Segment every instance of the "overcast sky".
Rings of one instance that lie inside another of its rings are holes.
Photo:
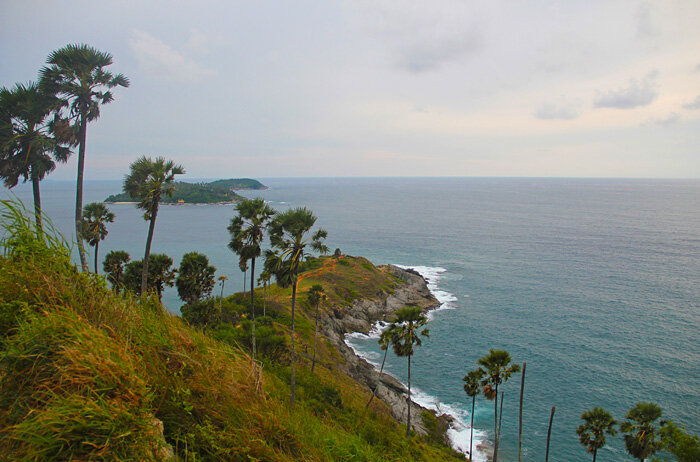
[[[50,52],[69,43],[85,43],[113,54],[112,72],[126,74],[132,86],[116,90],[115,101],[102,108],[101,118],[88,126],[86,179],[120,179],[139,155],[163,155],[184,165],[188,178],[319,176],[539,176],[576,177],[700,177],[700,1],[492,1],[425,0],[221,1],[0,1],[0,86],[34,80]],[[74,179],[76,159],[52,173],[50,179]]]

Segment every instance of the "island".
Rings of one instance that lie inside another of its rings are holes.
[[[172,197],[164,196],[161,200],[161,204],[201,204],[224,203],[236,203],[244,198],[236,193],[237,190],[264,190],[269,188],[256,180],[245,178],[237,179],[223,179],[210,182],[189,183],[185,182],[174,182],[174,192]],[[135,202],[127,193],[112,194],[103,201],[107,203]]]

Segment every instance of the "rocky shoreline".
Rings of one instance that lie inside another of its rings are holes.
[[[359,299],[349,306],[340,309],[336,308],[325,314],[321,320],[321,330],[347,361],[341,368],[343,372],[370,389],[377,387],[376,397],[388,405],[393,416],[400,422],[405,422],[408,405],[406,398],[407,390],[401,382],[384,372],[379,378],[378,371],[365,360],[357,355],[345,342],[345,335],[357,332],[368,334],[377,321],[391,321],[394,312],[405,306],[417,306],[426,311],[439,307],[440,303],[431,293],[424,278],[414,271],[404,269],[388,264],[384,269],[400,282],[393,292],[379,292],[374,299]],[[427,431],[422,422],[421,413],[427,409],[411,401],[411,428],[419,434],[425,435]],[[451,420],[451,416],[439,416],[447,425]]]

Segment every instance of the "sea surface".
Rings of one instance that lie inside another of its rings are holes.
[[[377,264],[391,263],[415,268],[429,279],[430,287],[444,305],[430,315],[430,336],[417,351],[412,366],[412,382],[420,402],[457,416],[459,425],[451,433],[457,446],[468,448],[470,401],[462,389],[462,378],[490,348],[508,350],[516,363],[527,362],[524,404],[524,461],[543,461],[551,406],[556,406],[549,457],[551,461],[591,460],[574,434],[582,412],[601,405],[619,419],[638,401],[654,401],[664,409],[664,417],[684,424],[693,434],[700,434],[700,180],[418,178],[316,179],[261,179],[271,190],[242,192],[249,197],[262,196],[279,210],[305,205],[318,216],[318,224],[328,231],[327,245],[348,254],[365,256]],[[152,251],[168,253],[178,265],[183,253],[196,250],[207,255],[220,272],[228,276],[224,294],[243,289],[236,258],[227,247],[229,237],[226,227],[235,213],[231,205],[179,205],[160,208]],[[100,249],[101,256],[114,249],[128,250],[134,259],[142,258],[147,229],[141,213],[131,204],[110,205],[117,217]],[[65,234],[71,237],[74,196],[73,182],[42,182],[44,209]],[[500,460],[517,461],[519,373],[501,388],[505,393]],[[488,444],[493,434],[493,405],[480,395],[476,400],[475,438]],[[382,361],[375,335],[348,337],[353,348],[374,363]],[[122,188],[119,181],[87,182],[84,203],[101,200]],[[630,461],[619,435],[598,453],[598,461]],[[405,382],[406,360],[389,354],[386,370]],[[173,287],[164,296],[166,306],[177,314],[181,304]],[[13,192],[31,205],[31,188],[21,184]]]

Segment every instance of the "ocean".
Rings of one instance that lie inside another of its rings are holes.
[[[242,192],[245,197],[262,196],[279,210],[304,205],[318,215],[318,224],[328,231],[327,245],[348,254],[365,256],[376,264],[390,263],[415,268],[429,280],[430,287],[444,306],[430,314],[430,335],[412,361],[412,380],[419,402],[457,417],[457,428],[451,432],[456,446],[467,447],[470,401],[462,389],[462,378],[490,348],[508,350],[516,363],[527,362],[524,403],[523,460],[543,461],[551,406],[556,406],[549,456],[551,461],[591,460],[575,434],[582,412],[602,405],[619,421],[637,401],[654,401],[664,409],[664,417],[684,424],[691,433],[700,433],[700,180],[452,178],[315,178],[311,179],[260,179],[270,190]],[[228,276],[225,295],[242,289],[243,282],[236,258],[228,248],[227,226],[234,213],[232,205],[163,205],[158,217],[152,252],[169,254],[178,266],[182,254],[195,250],[206,254],[221,273]],[[135,260],[142,257],[148,225],[133,204],[110,205],[117,217],[100,249],[101,256],[114,249],[127,250]],[[43,207],[58,228],[71,237],[74,196],[74,182],[44,181],[42,185]],[[504,386],[502,442],[498,453],[502,461],[517,461],[519,373]],[[475,438],[489,443],[493,435],[493,403],[480,396],[476,400]],[[376,335],[348,337],[349,344],[372,363],[381,361]],[[122,188],[119,181],[87,181],[84,202],[99,201]],[[619,435],[598,453],[598,461],[631,461]],[[405,382],[406,360],[389,355],[385,369]],[[163,296],[166,307],[177,314],[181,304],[173,287]],[[30,206],[31,187],[21,184],[13,191]]]

